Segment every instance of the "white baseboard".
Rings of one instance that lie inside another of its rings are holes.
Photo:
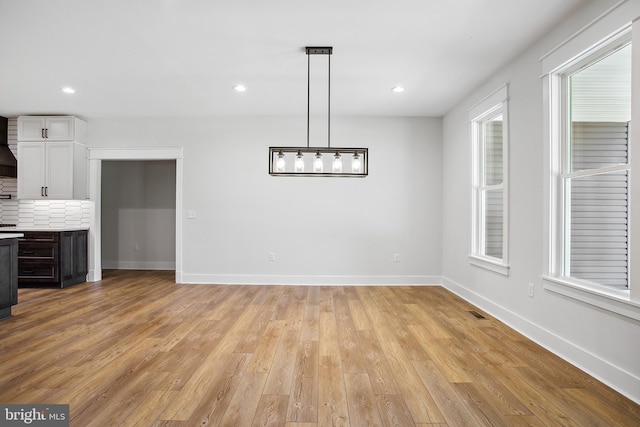
[[[618,367],[586,350],[555,334],[504,308],[466,288],[462,285],[443,276],[442,283],[445,288],[478,307],[538,344],[607,385],[634,401],[640,404],[640,378]]]
[[[409,285],[413,286],[436,285],[441,285],[441,277],[437,276],[325,276],[303,275],[231,275],[191,274],[182,272],[179,283],[192,284],[235,284],[258,285],[355,285],[404,286]]]
[[[87,275],[86,281],[89,282],[95,282],[101,280],[101,275],[98,276],[96,273],[96,270],[92,269],[90,269]]]
[[[175,262],[149,261],[102,261],[102,269],[113,269],[136,270],[175,270],[176,267]]]

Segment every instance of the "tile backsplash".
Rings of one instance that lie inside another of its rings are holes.
[[[4,195],[9,194],[13,197],[9,200],[0,199],[0,223],[15,224],[22,227],[50,227],[54,228],[65,227],[89,227],[93,214],[94,202],[86,200],[16,200],[16,178],[0,178],[0,194]]]
[[[15,224],[22,227],[50,227],[54,228],[65,227],[89,227],[93,216],[94,202],[87,200],[17,200],[17,178],[0,177],[0,196],[10,195],[12,199],[0,199],[0,223]],[[10,118],[8,122],[8,139],[9,147],[17,158],[17,118]]]

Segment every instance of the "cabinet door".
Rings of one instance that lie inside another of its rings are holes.
[[[60,279],[64,281],[72,279],[74,274],[74,245],[73,232],[61,232],[60,235],[60,272]]]
[[[46,199],[73,199],[73,143],[46,142],[45,144],[46,148]]]
[[[88,232],[85,230],[60,232],[60,262],[61,270],[60,279],[63,281],[72,281],[76,283],[85,282],[88,269],[88,259],[87,254]]]
[[[46,136],[48,141],[74,141],[74,117],[70,116],[54,116],[46,118]]]
[[[45,186],[45,142],[20,142],[18,145],[18,177],[17,181],[18,199],[43,199],[43,189]]]
[[[17,121],[18,125],[18,141],[44,141],[44,130],[46,127],[46,118],[42,116],[20,116]]]
[[[17,290],[18,264],[17,255],[17,246],[18,244],[16,239],[5,239],[0,242],[0,309],[7,308],[17,304],[18,295]]]
[[[84,230],[74,232],[74,271],[73,273],[75,277],[82,277],[85,281],[88,270],[88,231]]]

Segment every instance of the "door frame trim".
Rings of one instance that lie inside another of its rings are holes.
[[[183,255],[182,240],[183,160],[183,147],[152,147],[150,148],[89,148],[89,190],[90,198],[95,204],[90,226],[89,239],[89,272],[87,280],[93,282],[102,280],[101,243],[101,198],[102,160],[176,160],[176,216],[175,233],[176,231],[175,278],[177,284],[182,282]]]

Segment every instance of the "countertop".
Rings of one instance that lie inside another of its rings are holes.
[[[7,239],[16,238],[20,238],[24,236],[24,234],[20,233],[0,233],[0,239]]]
[[[17,226],[15,227],[0,227],[0,234],[5,233],[11,233],[34,232],[53,232],[74,231],[89,230],[89,227],[84,226],[72,227],[29,227]]]

